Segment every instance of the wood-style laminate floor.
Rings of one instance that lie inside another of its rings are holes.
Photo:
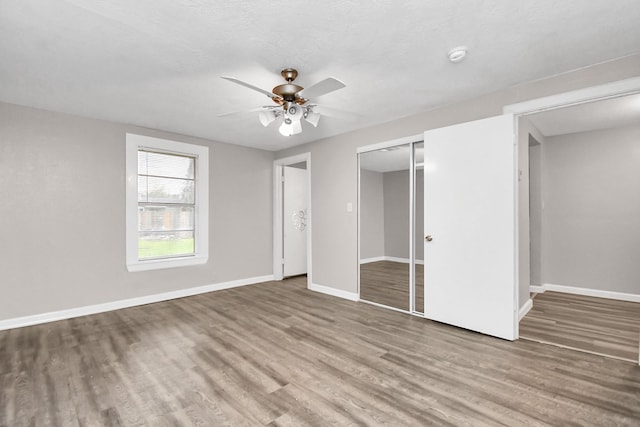
[[[520,338],[556,345],[630,361],[638,363],[640,342],[640,303],[622,301],[548,291],[534,296],[533,307],[520,323]]]
[[[407,311],[409,311],[409,281],[410,265],[406,263],[402,263],[389,261],[378,261],[369,263],[361,264],[360,269],[360,299],[373,302]],[[424,273],[423,265],[416,265],[416,284],[415,303],[416,311],[422,313],[424,309]]]
[[[640,367],[634,364],[524,340],[509,342],[363,303],[352,302],[306,290],[304,277],[227,290],[41,325],[0,332],[0,425],[5,426],[261,426],[351,426],[355,425],[452,426],[638,426],[640,419]]]

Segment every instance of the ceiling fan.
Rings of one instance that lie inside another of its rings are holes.
[[[265,127],[282,116],[282,123],[279,130],[282,135],[289,136],[302,132],[301,118],[317,127],[321,115],[312,109],[318,105],[310,102],[310,98],[316,98],[345,87],[344,83],[332,77],[327,78],[305,89],[292,82],[298,77],[298,70],[291,68],[285,68],[280,72],[286,83],[275,86],[270,92],[233,77],[224,76],[220,77],[263,94],[270,98],[275,104],[261,107],[250,111],[259,111],[259,120]],[[232,115],[238,113],[228,113],[217,116],[220,117]]]

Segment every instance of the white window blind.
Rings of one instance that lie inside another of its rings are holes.
[[[195,174],[196,159],[193,157],[163,153],[140,149],[138,153],[138,258],[141,260],[193,255],[195,251]]]

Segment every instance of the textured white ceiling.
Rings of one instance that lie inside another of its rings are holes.
[[[370,1],[327,0],[316,1],[112,0],[0,0],[0,101],[133,124],[237,144],[275,150],[391,120],[520,83],[640,52],[640,2],[636,0],[591,0],[587,1],[525,0],[444,1],[440,0]],[[306,87],[330,75],[346,82],[347,88],[313,100],[325,106],[354,113],[323,117],[316,129],[304,122],[302,134],[285,138],[278,133],[276,122],[263,129],[255,113],[217,119],[218,114],[258,107],[271,102],[264,96],[219,78],[223,75],[233,76],[269,90],[282,82],[279,72],[282,67],[295,67],[301,73],[296,83]],[[449,64],[445,53],[457,45],[468,45],[469,57],[461,64]]]

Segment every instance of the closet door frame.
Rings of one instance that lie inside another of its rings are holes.
[[[358,189],[358,197],[357,202],[358,210],[357,233],[358,237],[357,248],[357,290],[359,301],[397,311],[413,315],[424,318],[424,314],[415,311],[415,246],[416,242],[415,235],[415,154],[414,144],[423,142],[424,133],[364,146],[357,148],[357,157],[358,177],[357,181]],[[360,268],[361,250],[360,246],[361,236],[361,226],[362,218],[360,192],[361,181],[360,154],[377,151],[385,148],[389,148],[404,145],[409,145],[410,147],[409,192],[409,267],[410,271],[409,278],[409,311],[365,300],[360,299]]]

